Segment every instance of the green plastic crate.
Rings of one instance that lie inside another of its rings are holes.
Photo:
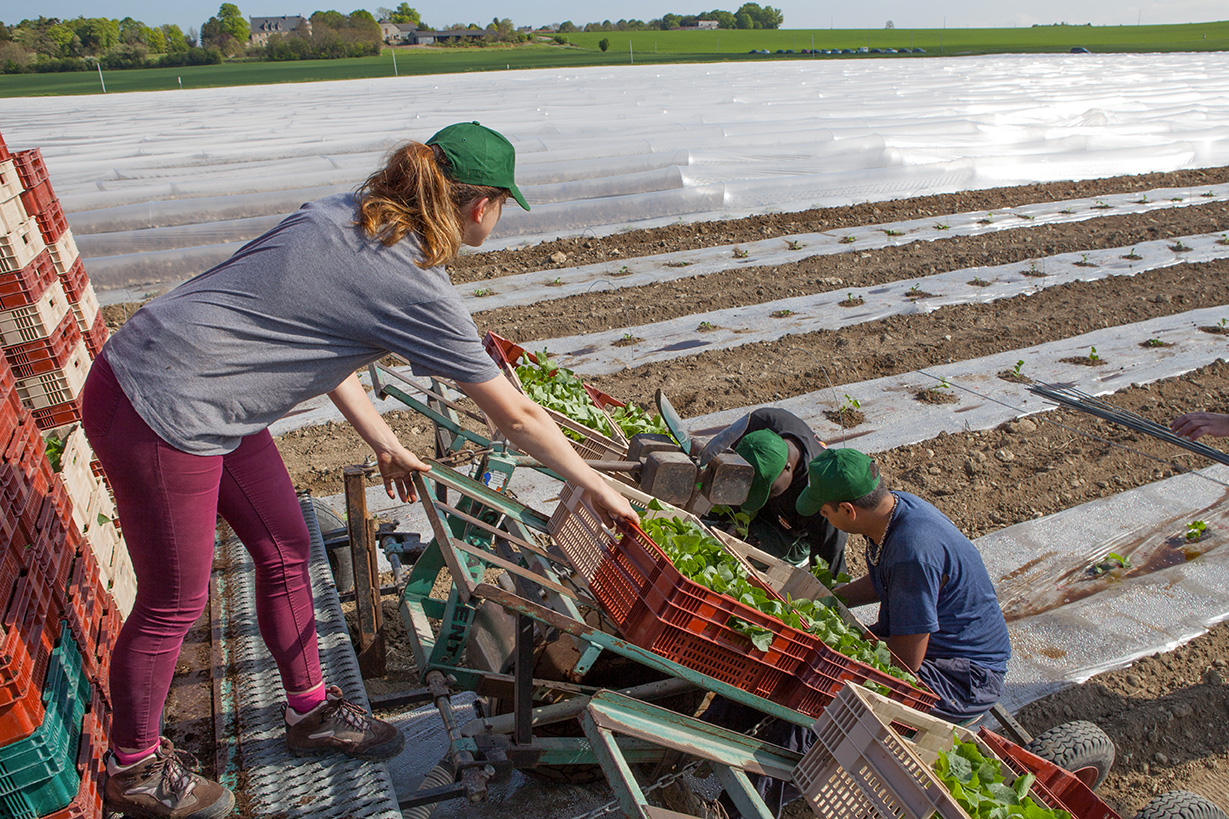
[[[61,643],[53,652],[44,689],[46,716],[43,723],[31,737],[0,748],[0,814],[18,819],[35,819],[67,806],[78,793],[80,778],[76,765],[84,715],[89,700],[90,684],[82,669],[80,653],[66,623],[61,623]]]

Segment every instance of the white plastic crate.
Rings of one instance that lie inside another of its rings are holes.
[[[70,228],[68,228],[60,238],[49,247],[51,257],[58,274],[65,276],[80,255]]]
[[[113,565],[117,558],[117,549],[123,553],[123,560],[128,560],[126,549],[123,548],[120,535],[114,524],[110,522],[102,524],[94,520],[89,522],[85,532],[85,540],[93,552],[105,585],[113,579],[114,573]]]
[[[83,387],[92,362],[82,340],[69,356],[62,368],[15,381],[18,398],[31,410],[37,410],[71,401],[79,396]]]
[[[126,548],[123,544],[122,538],[115,551],[116,557],[112,564],[109,591],[123,619],[127,619],[134,605],[137,584],[134,569]]]
[[[61,435],[56,435],[65,442],[60,457],[60,469],[63,480],[69,490],[70,497],[75,505],[79,498],[73,494],[74,486],[88,487],[90,482],[85,479],[90,478],[96,479],[90,465],[95,456],[80,424],[73,424]],[[83,498],[88,501],[88,493]]]
[[[23,189],[21,181],[15,163],[11,158],[0,162],[0,199],[9,199],[19,196]]]
[[[22,269],[32,261],[46,246],[37,223],[33,218],[28,218],[14,228],[0,235],[0,272],[10,272]]]
[[[5,347],[48,338],[55,330],[69,311],[69,304],[61,282],[57,280],[51,284],[37,302],[5,311],[0,311],[0,346]]]
[[[952,750],[955,738],[976,744],[984,757],[995,760],[999,756],[972,731],[922,713],[853,684],[846,684],[834,701],[825,708],[812,727],[817,740],[795,768],[792,777],[816,816],[822,819],[845,819],[854,815],[863,819],[899,819],[903,817],[933,817],[937,819],[969,819],[967,815],[933,771],[939,753]],[[1065,809],[1057,800],[1035,787],[1030,794],[1034,800],[1051,808]],[[1017,775],[1016,769],[1004,761],[1001,768],[1005,783],[1010,785]]]
[[[99,302],[93,285],[90,281],[85,287],[79,300],[70,304],[83,335],[87,335],[93,327],[94,322],[100,310]]]
[[[21,199],[18,195],[5,199],[0,192],[0,231],[7,233],[17,228],[29,219]]]
[[[73,507],[73,518],[79,530],[84,533],[89,526],[98,522],[100,515],[110,521],[113,517],[114,513],[110,496],[104,484],[91,474],[89,478],[76,484],[69,492]],[[69,481],[65,480],[66,487]]]

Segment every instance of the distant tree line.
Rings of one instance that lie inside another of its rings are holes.
[[[382,36],[379,24],[369,11],[358,9],[346,15],[336,11],[316,11],[309,18],[311,25],[310,31],[299,29],[290,32],[271,35],[263,49],[250,48],[249,53],[273,61],[379,56],[382,46]]]
[[[151,27],[130,17],[121,20],[79,17],[69,21],[39,16],[10,26],[0,22],[0,70],[7,74],[91,70],[98,64],[107,69],[214,64],[221,62],[222,54],[214,49],[200,47],[192,30],[186,35],[174,24]]]
[[[622,19],[616,22],[606,20],[600,23],[592,22],[579,26],[571,21],[566,21],[558,27],[560,35],[580,31],[615,31],[670,30],[686,27],[695,27],[701,20],[716,21],[720,29],[779,29],[784,20],[781,10],[770,6],[761,6],[756,3],[745,3],[735,12],[716,9],[711,11],[682,15],[668,12],[660,18],[647,21]]]

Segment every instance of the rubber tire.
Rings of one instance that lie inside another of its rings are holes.
[[[1181,791],[1174,791],[1156,797],[1136,814],[1135,819],[1229,819],[1224,811],[1205,798],[1189,792]]]
[[[455,780],[455,774],[451,764],[445,760],[439,763],[430,771],[426,775],[416,790],[421,791],[452,784]],[[429,819],[442,802],[432,804],[422,805],[406,809],[402,814],[402,819]]]
[[[1078,720],[1056,726],[1035,737],[1025,749],[1073,773],[1089,769],[1095,771],[1090,780],[1081,775],[1081,781],[1094,790],[1102,783],[1112,767],[1115,757],[1115,748],[1112,741],[1098,725],[1087,721]]]

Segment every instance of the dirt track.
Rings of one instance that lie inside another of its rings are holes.
[[[828,382],[839,385],[1053,340],[1100,328],[1211,306],[1229,305],[1229,262],[1174,266],[1138,275],[1048,288],[1039,294],[989,304],[944,308],[925,316],[900,316],[849,328],[693,356],[594,379],[598,386],[620,398],[646,404],[661,386],[687,416],[809,392]],[[731,273],[476,315],[480,330],[494,329],[522,343],[586,329],[605,329],[824,290],[908,278],[980,264],[994,264],[1201,232],[1229,231],[1229,207],[1201,205],[1143,215],[1122,215],[1076,224],[916,243],[904,247],[811,259],[771,269]],[[949,434],[879,455],[890,483],[930,499],[972,537],[1159,479],[1181,469],[1205,465],[1154,441],[1070,412],[1055,411],[1033,420],[983,432]],[[1022,720],[1033,731],[1076,717],[1098,721],[1118,745],[1119,761],[1101,796],[1127,818],[1155,793],[1183,787],[1229,806],[1229,668],[1229,625],[1224,624],[1178,651],[1097,678],[1025,708]],[[518,250],[476,254],[461,259],[452,275],[459,284],[512,274],[820,230],[960,212],[997,210],[1021,204],[1169,186],[1191,187],[1229,181],[1229,167],[1197,171],[966,193],[625,233],[601,239],[564,240]],[[321,496],[341,491],[340,468],[362,460],[367,450],[349,427],[332,425],[283,435],[278,442],[296,484]],[[1229,367],[1223,360],[1191,374],[1117,392],[1113,401],[1161,423],[1191,409],[1229,410]],[[413,413],[395,413],[388,418],[408,446],[430,452],[429,425]],[[109,320],[121,321],[123,306],[107,307]],[[1009,461],[991,457],[1003,448],[1013,452]],[[549,260],[557,253],[568,254],[562,264]],[[627,320],[629,303],[637,319]]]

